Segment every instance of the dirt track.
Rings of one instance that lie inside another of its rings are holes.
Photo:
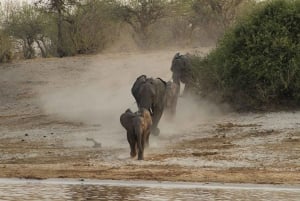
[[[119,122],[119,115],[129,107],[136,111],[136,106],[129,90],[137,75],[144,74],[169,80],[171,76],[170,67],[171,60],[176,51],[165,51],[152,53],[108,54],[84,57],[41,59],[0,65],[0,177],[43,178],[63,177],[78,178],[120,179],[138,179],[184,181],[260,183],[271,183],[300,184],[300,112],[253,113],[239,114],[226,112],[220,107],[201,100],[180,99],[178,105],[178,115],[173,122],[168,122],[163,118],[160,124],[161,135],[157,137],[150,136],[150,148],[146,150],[145,161],[139,161],[129,158],[129,148],[124,131]],[[101,143],[101,147],[94,143]]]

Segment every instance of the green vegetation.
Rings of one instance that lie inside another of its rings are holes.
[[[300,4],[300,0],[276,0],[263,2],[256,6],[254,10],[247,15],[239,19],[235,25],[225,33],[224,37],[218,42],[216,49],[204,58],[199,57],[195,57],[194,62],[194,71],[197,75],[194,80],[195,87],[200,91],[203,96],[210,97],[218,97],[218,100],[227,102],[240,109],[258,108],[262,109],[273,106],[300,105]]]
[[[0,63],[4,62],[8,62],[12,60],[12,54],[11,50],[12,48],[12,44],[10,39],[8,35],[4,33],[0,30]]]
[[[44,57],[49,57],[54,56],[61,57],[82,54],[98,53],[108,48],[116,46],[121,50],[130,50],[133,46],[141,49],[162,48],[173,46],[191,46],[214,45],[216,41],[233,22],[237,12],[243,4],[253,0],[170,0],[131,0],[127,1],[115,0],[34,0],[32,4],[17,4],[10,1],[0,5],[0,26],[2,43],[8,43],[0,46],[0,52],[9,52],[9,58],[21,57],[28,59],[39,56]],[[133,41],[134,44],[123,44],[121,40],[128,41]],[[3,58],[1,62],[8,61]],[[4,36],[9,38],[4,40]]]
[[[43,57],[46,57],[48,54],[48,48],[45,41],[47,36],[45,32],[47,24],[45,18],[40,13],[36,12],[34,6],[26,5],[20,8],[19,8],[17,12],[11,12],[9,17],[5,24],[4,29],[6,33],[13,37],[18,44],[22,47],[23,53],[24,58],[29,59],[35,57],[35,50],[33,45],[36,43],[40,50]]]
[[[125,3],[121,4],[116,12],[119,18],[130,25],[134,31],[137,37],[134,38],[137,43],[140,47],[144,48],[148,47],[149,35],[150,30],[149,29],[151,25],[155,23],[166,14],[164,12],[166,8],[166,1],[160,0],[153,1],[141,0],[130,0]]]
[[[44,57],[56,56],[60,57],[81,54],[97,53],[116,45],[122,39],[134,41],[136,47],[143,49],[160,48],[175,46],[185,47],[211,45],[218,45],[209,55],[203,57],[194,56],[192,60],[193,68],[193,74],[191,75],[196,91],[203,96],[216,100],[229,103],[240,109],[258,108],[287,105],[300,105],[300,75],[300,0],[272,0],[266,1],[244,0],[134,0],[127,1],[115,0],[35,0],[31,5],[25,4],[17,5],[10,3],[0,5],[0,63],[8,62],[17,57],[28,59],[39,56]],[[131,45],[121,43],[120,50],[130,50]]]

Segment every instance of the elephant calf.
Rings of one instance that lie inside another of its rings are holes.
[[[130,153],[131,157],[135,157],[137,153],[136,154],[138,148],[138,160],[143,160],[144,158],[143,154],[145,146],[149,146],[149,137],[152,124],[152,119],[150,113],[147,109],[142,108],[137,112],[133,113],[130,109],[127,109],[120,117],[120,122],[122,126],[126,129],[127,133],[127,139],[129,143],[131,151]]]
[[[168,118],[172,119],[175,115],[176,114],[176,110],[177,102],[180,90],[180,85],[174,82],[170,81],[167,82],[167,83],[165,99],[165,114],[166,114]]]

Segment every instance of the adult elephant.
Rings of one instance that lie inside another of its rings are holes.
[[[151,129],[151,133],[154,135],[159,135],[160,131],[157,127],[163,113],[165,102],[166,82],[159,78],[148,78],[144,75],[140,75],[136,80],[131,90],[132,94],[134,97],[137,103],[139,109],[144,108],[150,111],[153,123]]]
[[[191,56],[190,54],[180,55],[180,53],[176,53],[172,60],[171,70],[172,72],[172,78],[174,82],[180,86],[180,82],[184,83],[185,85],[185,87],[183,91],[183,95],[187,94],[190,91],[191,87],[191,78],[192,74],[191,65]]]

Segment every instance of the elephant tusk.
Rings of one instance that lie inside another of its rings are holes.
[[[153,113],[153,112],[151,108],[150,107],[149,111],[152,117]]]

